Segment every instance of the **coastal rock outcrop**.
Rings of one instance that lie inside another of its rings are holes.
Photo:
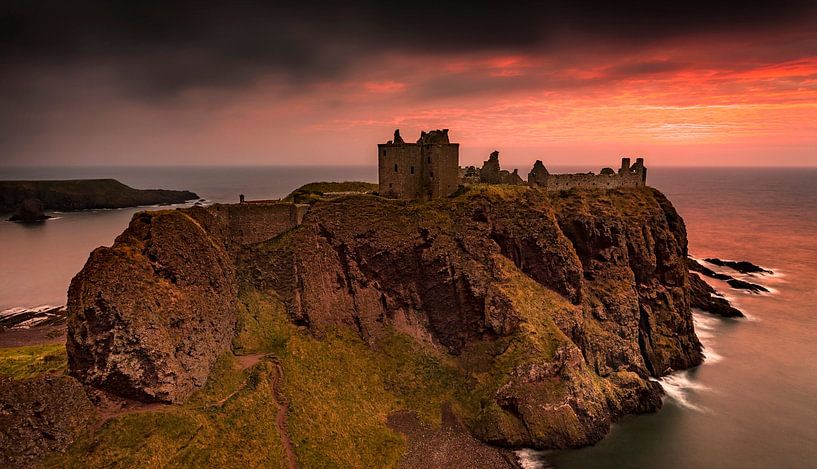
[[[727,299],[720,297],[714,289],[695,273],[689,273],[690,295],[690,306],[719,316],[732,318],[737,317],[744,317],[743,313],[731,305]]]
[[[18,205],[13,214],[8,220],[25,223],[39,222],[51,218],[44,213],[44,204],[38,199],[29,198],[25,199]]]
[[[43,181],[0,181],[0,213],[11,212],[21,203],[28,199],[38,199],[47,210],[77,210],[131,207],[149,205],[181,203],[199,198],[194,192],[158,189],[142,190],[130,187],[114,179],[85,179],[87,180]]]
[[[218,356],[229,348],[235,324],[235,271],[222,239],[209,233],[201,226],[219,226],[214,216],[200,208],[186,213],[181,211],[145,212],[135,215],[127,230],[117,238],[112,247],[100,247],[92,252],[84,268],[72,281],[68,295],[69,314],[67,347],[70,373],[86,384],[120,396],[145,401],[180,402],[206,381],[210,368]]]
[[[716,258],[706,258],[705,261],[711,264],[719,266],[728,267],[741,273],[747,274],[748,273],[752,273],[773,274],[773,271],[766,269],[747,261],[737,261],[723,260]]]
[[[687,260],[689,269],[691,271],[697,272],[711,278],[724,281],[731,287],[735,289],[744,290],[754,293],[766,293],[770,291],[767,288],[758,284],[735,278],[729,275],[714,271],[691,258]],[[754,264],[746,263],[746,264],[754,266]]]
[[[603,195],[582,190],[569,195],[549,195],[526,188],[476,188],[459,197],[424,206],[362,196],[313,206],[302,225],[283,237],[265,244],[262,253],[246,252],[239,269],[252,275],[250,281],[259,290],[273,289],[285,301],[292,319],[320,336],[335,327],[349,327],[371,342],[390,327],[427,343],[437,344],[461,360],[492,363],[509,360],[482,413],[471,421],[475,433],[485,441],[505,446],[572,447],[600,440],[616,417],[627,413],[653,411],[660,407],[661,389],[648,378],[700,364],[702,357],[689,309],[686,259],[686,235],[682,220],[662,194],[648,189],[622,190]]]
[[[385,364],[391,360],[382,344],[395,335],[427,351],[449,374],[412,375],[411,382],[390,382],[390,387],[419,395],[452,382],[466,383],[444,392],[452,410],[477,440],[505,447],[565,448],[591,444],[603,437],[613,421],[625,414],[655,411],[661,406],[661,388],[652,378],[701,363],[702,356],[691,315],[685,226],[667,199],[657,191],[642,187],[601,191],[544,192],[524,186],[482,185],[466,189],[456,196],[421,203],[362,195],[315,201],[300,225],[253,243],[234,243],[236,226],[221,219],[228,210],[217,207],[139,214],[111,248],[97,248],[69,290],[69,369],[81,382],[122,396],[150,401],[181,402],[203,383],[217,355],[228,350],[237,320],[234,301],[241,290],[245,307],[250,308],[246,295],[263,295],[278,306],[286,327],[262,315],[242,317],[239,335],[258,334],[275,348],[301,332],[320,342],[351,335]],[[305,339],[299,338],[290,353],[302,353]]]

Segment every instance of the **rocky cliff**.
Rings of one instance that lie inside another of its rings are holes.
[[[229,345],[234,331],[236,286],[233,264],[220,239],[203,228],[193,216],[203,216],[201,223],[213,222],[214,217],[201,210],[192,210],[186,213],[180,211],[139,213],[135,216],[126,231],[118,237],[112,247],[101,247],[92,252],[84,268],[72,281],[68,295],[69,314],[67,348],[71,373],[86,384],[120,396],[150,401],[180,402],[203,385],[215,360]]]
[[[272,239],[245,247],[231,242],[229,228],[215,210],[200,208],[138,215],[112,248],[98,248],[72,283],[69,295],[69,366],[72,374],[90,387],[142,401],[182,402],[205,383],[211,367],[219,355],[261,353],[274,358],[282,373],[282,398],[291,403],[289,432],[302,467],[329,465],[408,465],[404,437],[409,439],[416,460],[416,433],[388,423],[414,415],[433,426],[445,408],[461,429],[485,443],[509,447],[563,448],[591,444],[604,436],[613,420],[625,414],[655,411],[661,406],[661,389],[651,378],[699,364],[703,358],[691,317],[685,226],[665,196],[650,188],[546,193],[524,187],[474,186],[451,198],[419,203],[359,195],[315,203],[300,226]]]

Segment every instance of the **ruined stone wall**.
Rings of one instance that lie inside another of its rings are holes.
[[[231,234],[232,240],[240,244],[250,244],[260,242],[274,237],[299,225],[309,208],[309,205],[277,202],[269,203],[250,203],[223,205],[215,205],[209,208],[224,220]]]
[[[448,143],[389,143],[378,145],[378,169],[380,194],[387,197],[407,199],[425,199],[448,196],[456,190],[458,186],[459,159],[459,145]]]
[[[637,187],[642,185],[640,176],[634,175],[605,175],[589,173],[585,174],[552,174],[547,177],[547,182],[544,188],[549,191],[554,191],[567,190],[575,188],[582,189],[609,189],[625,187]]]
[[[600,174],[590,173],[560,174],[550,174],[541,162],[537,161],[529,175],[528,180],[528,185],[548,191],[558,191],[574,189],[610,189],[628,187],[638,187],[646,185],[646,170],[643,158],[638,158],[634,164],[630,165],[630,159],[625,157],[622,160],[620,169],[616,172],[609,168],[604,168]]]
[[[378,144],[379,188],[380,194],[387,197],[413,199],[420,198],[422,193],[422,177],[423,173],[422,162],[422,146],[415,144]]]
[[[459,159],[459,144],[430,144],[424,146],[424,183],[425,195],[430,198],[443,197],[447,196],[453,193],[458,187]]]

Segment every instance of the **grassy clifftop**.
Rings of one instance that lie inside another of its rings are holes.
[[[11,212],[25,199],[32,198],[41,200],[47,210],[74,210],[130,207],[144,205],[180,203],[198,198],[197,194],[187,191],[156,189],[143,190],[130,187],[114,179],[89,179],[85,180],[11,181],[0,181],[0,212]]]
[[[48,466],[183,467],[210,465],[253,467],[411,467],[514,467],[505,447],[565,448],[597,442],[620,415],[658,410],[662,391],[650,378],[699,363],[700,352],[686,299],[685,233],[682,222],[665,198],[651,189],[546,193],[523,187],[474,185],[449,198],[420,203],[369,196],[325,198],[323,193],[367,189],[361,186],[317,184],[303,187],[300,193],[317,200],[302,225],[274,238],[223,253],[235,276],[234,309],[226,308],[236,326],[223,347],[206,351],[220,356],[203,386],[174,404],[116,416],[86,432],[63,454],[48,460]],[[184,307],[212,278],[195,281],[203,264],[189,261],[202,257],[190,246],[222,246],[231,233],[208,208],[164,212],[149,234],[136,223],[120,243],[135,242],[152,264],[139,275],[174,289],[168,297],[134,293],[139,308],[127,304],[117,282],[134,283],[137,256],[123,257],[121,275],[96,270],[78,278],[72,288],[85,291],[93,282],[111,292],[107,302],[92,294],[68,308],[77,327],[103,331],[111,327],[98,318],[130,312],[153,335],[167,331],[169,356],[202,354],[186,345],[185,323],[200,316],[201,307]],[[87,360],[112,369],[126,365],[132,352],[120,346],[112,359],[95,347]],[[167,360],[146,349],[139,370],[162,366]],[[182,307],[192,315],[167,320],[173,311]],[[98,315],[83,314],[93,305]],[[179,237],[183,242],[161,243]]]
[[[367,193],[376,192],[379,188],[378,184],[365,182],[353,181],[345,182],[320,182],[310,183],[302,186],[290,193],[284,200],[297,203],[312,203],[322,199],[326,193],[335,192],[358,192]]]

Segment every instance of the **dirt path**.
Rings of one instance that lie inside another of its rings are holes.
[[[270,379],[270,383],[276,400],[277,412],[276,424],[287,459],[287,467],[290,469],[297,469],[298,465],[295,456],[292,443],[288,433],[286,420],[289,407],[289,403],[280,388],[280,383],[283,379],[283,369],[279,362],[273,358],[272,360],[276,371]]]
[[[289,407],[289,403],[282,391],[280,385],[283,379],[283,368],[275,357],[264,354],[255,354],[237,357],[243,369],[247,369],[256,365],[264,358],[269,358],[274,367],[275,371],[270,378],[270,384],[275,400],[277,410],[276,421],[276,425],[287,462],[287,469],[297,469],[298,467],[292,443],[287,430],[287,414]],[[246,380],[240,387],[230,394],[217,402],[210,405],[219,407],[246,387],[247,383]]]

